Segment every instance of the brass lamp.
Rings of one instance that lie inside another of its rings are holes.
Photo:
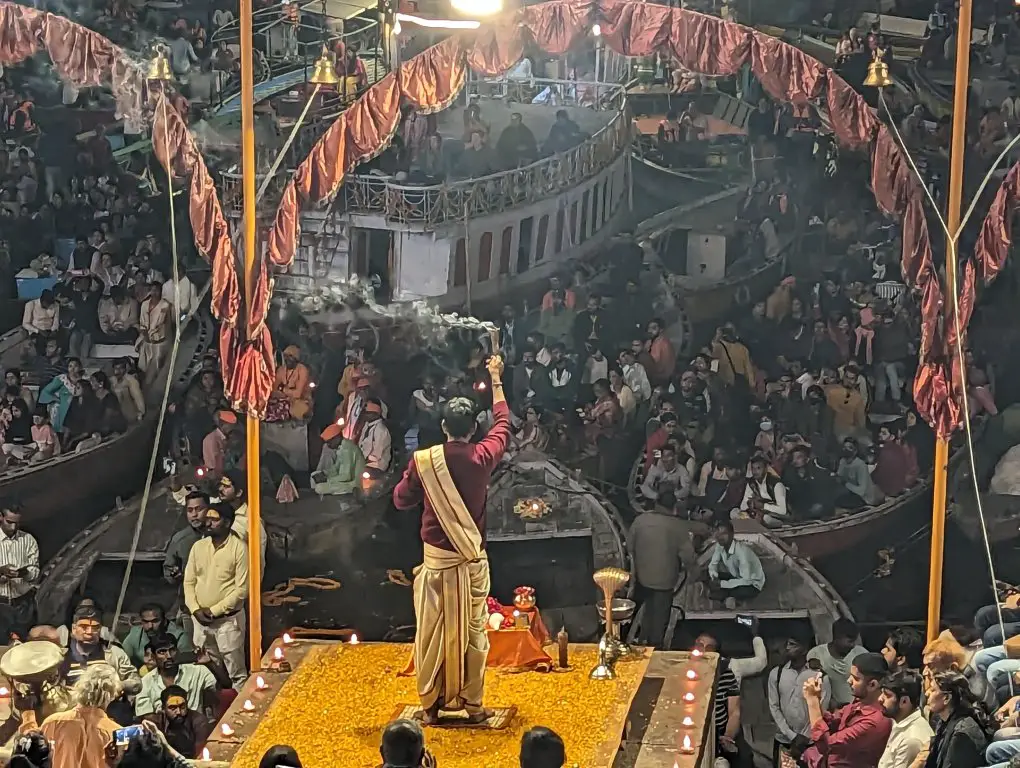
[[[867,76],[863,82],[864,85],[873,87],[882,88],[893,85],[893,81],[889,74],[889,68],[883,59],[884,53],[883,49],[876,49],[874,57],[868,67],[868,72]]]
[[[161,46],[156,49],[156,54],[150,62],[147,78],[150,81],[168,82],[173,80],[173,76],[169,61],[164,48]]]
[[[613,594],[630,580],[630,574],[625,570],[615,567],[608,567],[598,570],[592,578],[602,591],[604,603],[604,612],[606,628],[598,647],[598,665],[589,672],[589,679],[603,681],[615,679],[615,665],[618,660],[629,653],[630,649],[618,639],[614,630]]]
[[[320,56],[316,61],[309,82],[318,86],[334,86],[339,83],[339,79],[336,73],[332,62],[325,47],[324,47]]]

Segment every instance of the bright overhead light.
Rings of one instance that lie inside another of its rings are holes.
[[[400,22],[403,21],[424,27],[450,29],[478,29],[482,24],[476,20],[457,20],[429,19],[401,13],[395,14],[396,24],[394,28],[394,34],[400,34]]]
[[[600,24],[593,24],[591,31],[593,36],[597,37],[601,36],[602,32]],[[1020,0],[1016,1],[1020,2]]]
[[[451,5],[454,10],[464,15],[473,17],[488,16],[495,14],[503,10],[503,4],[502,0],[451,0]]]

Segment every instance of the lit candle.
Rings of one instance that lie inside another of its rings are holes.
[[[285,646],[294,642],[292,637],[288,633],[284,633],[282,637],[282,641]]]
[[[692,657],[696,658],[694,659],[699,659],[703,654],[703,653],[700,649],[696,648],[694,648],[691,652]]]
[[[540,508],[540,506],[538,502],[533,502],[532,505],[532,510],[537,512]]]
[[[685,735],[682,744],[681,751],[686,754],[693,754],[694,750],[692,739],[689,735]]]
[[[223,723],[221,726],[221,731],[224,736],[230,736],[234,734],[234,731],[231,726],[227,723]]]
[[[697,680],[698,676],[696,671],[692,669],[688,669],[686,672],[686,676],[688,680],[693,681]]]
[[[256,676],[256,689],[261,691],[267,689],[268,687],[264,677],[261,675]]]
[[[371,477],[370,472],[366,471],[362,473],[362,478],[368,481]]]
[[[197,477],[200,478],[204,476],[205,474],[205,469],[202,467],[198,467],[195,472]]]
[[[684,694],[683,699],[686,702],[691,703],[695,701],[695,694],[692,692],[688,692]]]
[[[360,643],[358,636],[355,632],[354,634],[352,634],[350,639],[348,644],[355,645]]]
[[[250,699],[246,699],[243,704],[243,710],[247,712],[251,712],[255,710],[255,706]]]
[[[277,662],[283,660],[284,656],[283,651],[281,647],[277,646],[274,650],[274,658]]]
[[[312,390],[313,389],[317,386],[315,382],[309,382],[309,386]]]
[[[694,721],[691,716],[687,715],[682,720],[682,725],[685,727],[691,727],[694,725]]]
[[[211,760],[211,753],[207,747],[202,749],[202,754],[201,759],[205,761]]]
[[[336,425],[339,426],[343,426],[344,424],[344,419],[341,417],[336,420]]]

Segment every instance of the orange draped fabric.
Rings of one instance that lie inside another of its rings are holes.
[[[16,65],[45,48],[59,76],[79,88],[109,84],[117,101],[119,114],[141,116],[145,83],[143,62],[133,62],[123,50],[101,35],[64,17],[9,2],[0,2],[0,65]]]
[[[400,84],[388,76],[374,86],[324,134],[287,186],[269,236],[268,255],[274,266],[285,270],[293,260],[301,206],[324,201],[336,192],[346,173],[361,160],[383,151],[397,126],[401,96],[426,112],[443,108],[463,84],[467,65],[485,75],[500,74],[516,64],[530,41],[551,54],[561,54],[586,35],[597,19],[607,47],[631,57],[665,51],[688,69],[710,76],[731,75],[747,63],[772,97],[793,104],[821,98],[827,106],[834,134],[841,143],[856,147],[871,145],[873,190],[882,210],[900,217],[903,231],[902,271],[909,286],[922,295],[922,338],[919,374],[915,381],[915,401],[920,412],[940,436],[948,436],[959,422],[961,389],[952,387],[946,364],[948,350],[937,323],[943,300],[922,205],[922,191],[897,146],[862,97],[831,69],[789,44],[737,24],[692,11],[627,0],[554,0],[508,13],[475,33],[456,36],[420,54],[402,67]],[[950,338],[955,331],[951,323],[945,335]]]

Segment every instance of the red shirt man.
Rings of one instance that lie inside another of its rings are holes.
[[[884,715],[879,699],[881,692],[881,680],[889,671],[882,654],[869,652],[856,656],[851,667],[849,681],[855,700],[834,712],[823,712],[821,706],[821,676],[809,679],[804,685],[804,695],[811,724],[810,738],[813,743],[802,755],[802,762],[809,768],[876,768],[884,751],[892,728],[892,720]]]

